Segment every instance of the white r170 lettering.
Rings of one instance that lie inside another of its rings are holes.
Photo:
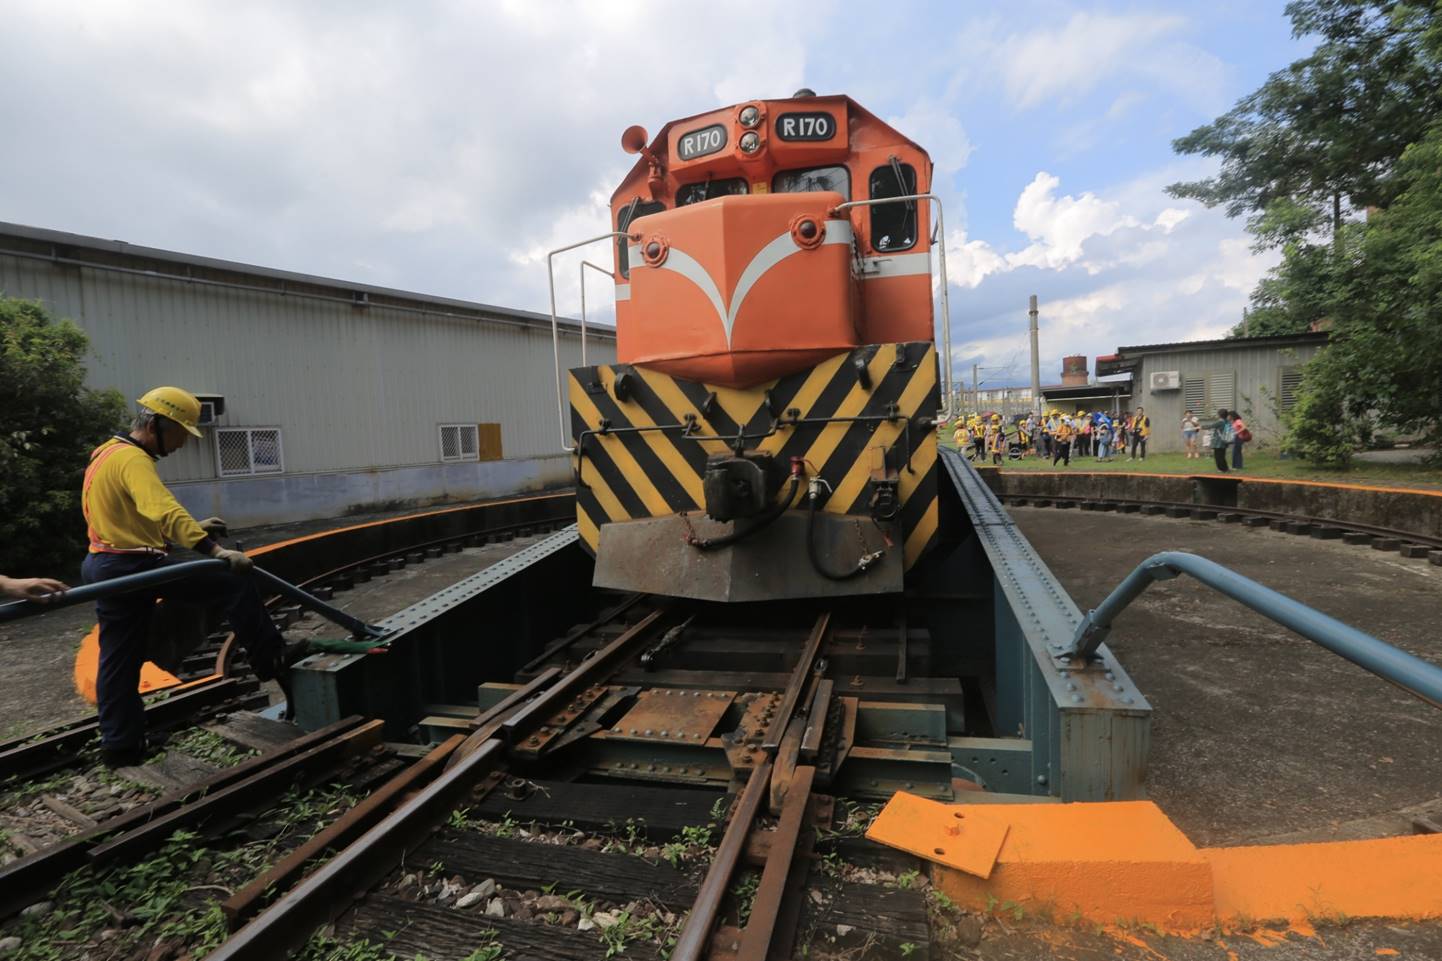
[[[835,132],[835,120],[830,114],[818,112],[781,114],[777,121],[777,132],[780,139],[796,141],[816,141],[829,140]]]
[[[720,125],[713,125],[683,134],[678,141],[678,154],[683,161],[720,151],[726,144],[726,129]]]

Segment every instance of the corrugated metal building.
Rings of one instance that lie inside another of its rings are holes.
[[[174,384],[215,398],[216,415],[202,440],[161,461],[161,475],[196,516],[219,514],[235,525],[281,522],[398,505],[495,496],[570,484],[570,461],[560,450],[550,319],[546,315],[246,265],[0,222],[0,294],[43,301],[55,314],[74,320],[91,338],[90,384],[117,388],[130,400],[156,384]],[[588,362],[611,363],[616,358],[614,329],[593,327],[588,336]],[[581,361],[577,325],[567,320],[562,327],[561,365],[573,367]]]
[[[1096,375],[1131,374],[1133,390],[1130,407],[1144,406],[1154,425],[1149,449],[1159,451],[1178,451],[1184,448],[1179,426],[1185,410],[1190,409],[1205,423],[1221,408],[1240,411],[1259,447],[1276,446],[1282,435],[1280,416],[1292,407],[1301,377],[1301,368],[1329,339],[1325,332],[1290,335],[1119,347],[1114,355],[1096,358]]]

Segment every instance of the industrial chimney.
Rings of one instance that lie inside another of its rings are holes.
[[[1087,386],[1088,380],[1087,358],[1084,354],[1064,357],[1062,363],[1062,386]]]

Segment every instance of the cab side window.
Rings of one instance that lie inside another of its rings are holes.
[[[778,172],[773,179],[772,189],[774,193],[832,191],[839,193],[846,200],[851,200],[851,191],[849,170],[844,166],[830,166],[799,170]]]
[[[877,252],[906,250],[916,245],[917,223],[916,200],[873,205],[869,207],[871,220],[871,245]],[[893,162],[872,170],[868,180],[869,196],[873,200],[912,195],[916,193],[916,174],[912,165]]]
[[[638,199],[622,208],[617,218],[617,232],[625,232],[636,221],[646,216],[666,209],[663,202],[643,202]],[[619,236],[616,240],[617,246],[616,261],[621,277],[629,278],[628,239]]]

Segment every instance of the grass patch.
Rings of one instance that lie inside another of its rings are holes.
[[[1238,476],[1353,484],[1408,487],[1426,490],[1442,489],[1442,469],[1414,464],[1389,464],[1354,461],[1346,469],[1327,469],[1314,467],[1302,460],[1280,458],[1274,450],[1249,450],[1245,454],[1245,466]],[[1145,461],[1128,461],[1124,456],[1098,461],[1093,457],[1073,457],[1069,468],[1058,464],[1055,468],[1049,459],[1031,456],[1004,462],[1000,469],[1004,472],[1018,471],[1123,472],[1176,474],[1217,474],[1210,451],[1204,451],[1202,459],[1189,459],[1181,452],[1149,454]],[[953,447],[948,441],[943,446]]]

